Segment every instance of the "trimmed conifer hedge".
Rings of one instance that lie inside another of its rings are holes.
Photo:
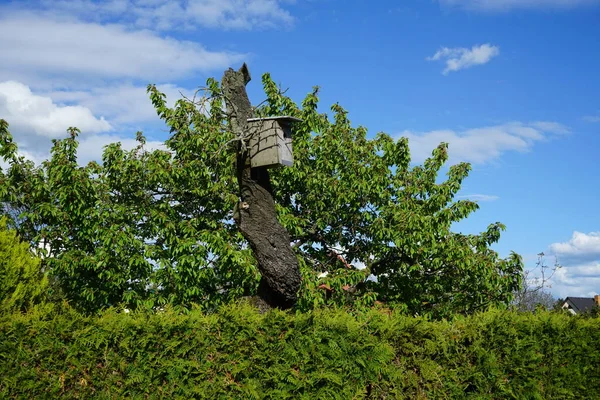
[[[68,308],[49,313],[39,312],[0,317],[0,398],[112,398],[303,399],[351,399],[360,398],[455,399],[466,398],[489,399],[600,399],[600,320],[548,313],[526,314],[503,311],[492,311],[454,320],[436,322],[374,310],[352,315],[341,310],[323,310],[298,315],[277,311],[260,315],[247,304],[223,307],[218,313],[206,315],[196,310],[184,315],[171,310],[155,313],[124,313],[111,310],[95,317],[83,316]]]

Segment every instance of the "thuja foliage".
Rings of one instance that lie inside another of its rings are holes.
[[[0,153],[11,166],[0,174],[0,200],[15,229],[33,245],[43,242],[51,257],[45,258],[46,268],[58,281],[71,304],[92,312],[121,302],[132,308],[141,305],[197,305],[208,310],[238,297],[254,294],[259,279],[252,253],[233,221],[232,212],[239,199],[235,168],[236,137],[232,134],[223,105],[225,99],[217,82],[210,79],[203,99],[179,99],[172,108],[167,106],[165,96],[150,84],[147,91],[157,112],[171,130],[163,149],[148,149],[142,134],[137,133],[138,146],[127,151],[118,142],[105,147],[102,162],[79,166],[77,162],[77,128],[71,128],[69,138],[54,141],[51,158],[38,167],[19,157],[5,121],[0,121]],[[289,115],[303,119],[293,127],[294,167],[270,170],[279,220],[289,232],[302,269],[304,281],[298,308],[304,310],[325,304],[370,307],[378,301],[416,313],[442,316],[454,313],[468,313],[493,305],[507,305],[521,280],[522,262],[516,253],[503,260],[489,246],[498,241],[504,226],[497,222],[477,236],[451,232],[451,225],[467,217],[479,207],[473,201],[453,199],[471,168],[466,162],[449,167],[445,181],[438,176],[448,158],[448,144],[440,144],[422,166],[411,165],[407,138],[394,139],[383,133],[369,140],[366,128],[352,126],[344,109],[335,103],[329,116],[318,112],[317,88],[298,105],[281,92],[267,73],[262,78],[267,100],[254,111],[259,116]]]
[[[295,314],[278,311],[261,314],[246,305],[228,305],[209,315],[196,309],[184,315],[168,308],[158,313],[106,311],[97,316],[84,316],[70,309],[58,309],[51,313],[31,313],[0,317],[0,398],[99,398],[316,399],[385,398],[404,399],[455,399],[466,398],[489,399],[600,399],[600,320],[546,312],[526,313],[493,310],[453,320],[431,321],[424,317],[409,317],[389,310],[375,309],[351,314],[334,308]]]
[[[32,307],[43,302],[47,299],[48,287],[48,279],[41,269],[40,259],[36,257],[31,253],[28,243],[21,242],[15,231],[7,229],[6,218],[1,218],[0,223],[0,313],[6,313],[26,311]]]

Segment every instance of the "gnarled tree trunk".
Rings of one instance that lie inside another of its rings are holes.
[[[248,241],[255,255],[261,275],[258,295],[271,306],[285,309],[293,306],[297,300],[297,293],[300,287],[301,279],[297,258],[290,246],[289,234],[277,219],[268,170],[264,167],[251,168],[247,147],[240,141],[238,148],[237,169],[241,200],[238,205],[234,218],[241,232]],[[251,78],[245,63],[238,72],[231,69],[225,71],[222,81],[222,88],[225,96],[230,126],[236,136],[245,140],[246,144],[248,139],[247,119],[254,117],[253,109],[247,95],[245,86]]]

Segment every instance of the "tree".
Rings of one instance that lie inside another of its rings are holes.
[[[561,268],[557,259],[552,267],[548,266],[545,262],[545,254],[542,252],[537,255],[538,257],[535,268],[522,271],[522,281],[520,286],[515,292],[513,305],[517,310],[524,311],[534,311],[540,306],[546,309],[552,309],[556,302],[552,294],[547,291],[551,286],[550,281],[558,269]]]
[[[105,147],[102,165],[93,162],[83,167],[77,165],[77,129],[71,129],[69,138],[54,141],[50,159],[37,168],[16,155],[17,148],[9,134],[7,122],[0,123],[3,156],[10,166],[7,172],[0,174],[0,194],[5,204],[26,204],[25,211],[20,218],[26,222],[18,225],[19,233],[37,248],[38,243],[45,242],[52,257],[43,259],[48,271],[59,281],[65,295],[74,306],[89,312],[121,303],[132,309],[143,304],[151,307],[165,304],[188,305],[196,303],[210,309],[221,303],[255,292],[257,277],[251,254],[230,218],[236,197],[231,194],[233,166],[230,153],[218,151],[226,138],[214,134],[216,129],[207,118],[199,118],[196,131],[178,129],[166,143],[168,150],[146,151],[144,136],[137,134],[138,146],[126,152],[118,142]],[[179,101],[178,113],[189,105],[183,101]]]
[[[521,258],[514,253],[505,261],[488,247],[498,240],[504,227],[501,223],[491,224],[487,231],[479,235],[466,235],[450,232],[451,224],[466,217],[478,208],[476,203],[466,200],[452,201],[471,165],[463,163],[449,167],[447,181],[437,183],[438,173],[447,159],[447,143],[440,144],[422,166],[411,167],[407,138],[393,139],[382,133],[369,141],[364,127],[352,128],[344,109],[337,104],[332,106],[333,122],[326,115],[317,113],[318,88],[308,95],[300,109],[288,98],[282,95],[267,74],[263,80],[268,99],[260,115],[290,115],[302,118],[305,122],[294,134],[294,168],[281,169],[273,174],[276,199],[284,226],[290,231],[303,263],[311,271],[330,272],[324,280],[314,280],[316,273],[305,277],[307,288],[325,287],[324,291],[312,291],[311,299],[317,302],[325,302],[328,296],[340,302],[350,301],[371,304],[376,300],[403,305],[411,312],[443,314],[454,312],[470,312],[494,304],[507,304],[512,296],[511,291],[520,284]],[[376,275],[377,283],[365,279],[371,274]],[[363,271],[351,266],[360,264],[367,266]]]
[[[71,129],[69,138],[53,142],[52,158],[37,168],[20,159],[5,122],[0,127],[0,152],[12,167],[0,176],[0,199],[7,205],[24,206],[19,231],[32,242],[48,241],[53,257],[47,258],[48,269],[60,281],[67,296],[80,307],[91,311],[117,303],[158,305],[168,303],[187,306],[194,302],[208,309],[241,296],[256,295],[265,266],[242,223],[234,219],[234,210],[243,198],[239,177],[239,154],[244,145],[243,127],[231,119],[243,120],[249,115],[232,113],[231,91],[209,78],[203,96],[179,99],[173,108],[166,107],[165,96],[152,85],[147,88],[154,106],[171,131],[164,150],[147,150],[141,132],[137,137],[139,145],[129,152],[116,143],[105,147],[102,164],[77,165],[77,129]],[[446,143],[440,144],[422,166],[411,166],[407,138],[395,140],[382,132],[370,140],[364,127],[352,127],[344,109],[336,103],[331,109],[332,118],[318,112],[318,87],[313,90],[298,107],[265,73],[263,83],[267,99],[251,111],[257,117],[287,115],[301,119],[293,131],[294,167],[270,169],[268,181],[278,221],[290,236],[281,235],[295,254],[303,278],[296,307],[303,310],[324,304],[371,306],[378,301],[413,313],[443,315],[457,312],[468,313],[493,305],[508,305],[521,282],[522,261],[516,253],[503,260],[489,247],[499,239],[504,226],[497,222],[477,236],[450,232],[451,223],[464,219],[479,207],[473,201],[453,199],[471,168],[466,162],[449,167],[446,181],[439,182],[438,174],[448,158]],[[291,288],[298,277],[290,276]],[[292,260],[285,268],[295,268]],[[261,179],[249,176],[256,183]]]

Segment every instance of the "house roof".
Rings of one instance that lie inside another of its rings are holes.
[[[594,298],[572,297],[567,297],[564,302],[568,302],[572,309],[578,313],[584,312],[593,308],[595,304]]]

